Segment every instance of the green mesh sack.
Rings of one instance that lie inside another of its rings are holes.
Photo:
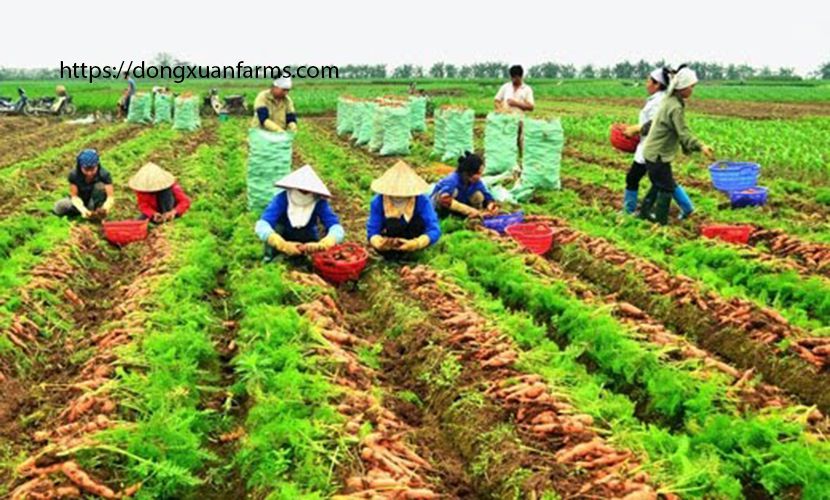
[[[154,124],[167,123],[172,123],[173,119],[173,101],[171,95],[166,93],[156,93],[154,99]]]
[[[536,189],[561,189],[560,173],[561,159],[564,142],[564,134],[560,119],[542,120],[525,118],[523,127],[524,131],[524,152],[522,164],[522,172],[520,180],[511,192],[514,199],[520,202],[528,200]]]
[[[383,124],[385,115],[389,108],[386,106],[378,105],[372,112],[368,119],[371,120],[372,134],[368,144],[368,150],[378,152],[383,144],[383,137],[384,133]]]
[[[247,180],[248,210],[256,212],[260,212],[269,204],[276,191],[274,183],[281,178],[290,173],[292,164],[292,147],[294,135],[292,132],[273,132],[258,128],[251,128],[248,135],[249,151],[248,155]]]
[[[427,99],[424,97],[416,97],[412,96],[409,101],[409,107],[411,119],[411,131],[416,132],[421,132],[426,130],[426,117]]]
[[[487,115],[485,129],[484,145],[487,176],[498,175],[512,170],[518,163],[518,146],[517,142],[520,118],[517,114],[491,112]]]
[[[357,134],[356,145],[368,145],[374,134],[374,130],[375,122],[373,118],[378,107],[378,104],[374,102],[362,102],[362,118],[359,126],[359,130],[356,130]]]
[[[142,92],[134,94],[130,99],[127,118],[127,123],[140,124],[150,124],[153,122],[152,109],[153,99],[152,94]]]
[[[175,99],[174,119],[172,128],[176,130],[193,131],[199,129],[201,125],[200,114],[200,105],[198,96],[192,96],[186,97],[180,96]]]
[[[457,160],[466,151],[473,151],[474,148],[473,139],[475,115],[473,109],[459,110],[451,109],[446,116],[445,145],[441,160],[445,162]]]
[[[410,151],[411,131],[411,113],[408,106],[394,106],[388,108],[383,117],[383,141],[380,151],[380,155],[384,156],[393,155],[407,155]]]
[[[440,157],[443,155],[446,143],[445,131],[446,129],[446,110],[440,108],[434,112],[434,145],[432,153],[432,157]]]
[[[367,117],[368,107],[369,102],[362,101],[356,102],[352,112],[352,128],[351,139],[357,141],[361,130],[365,125],[365,121]]]
[[[354,110],[356,102],[354,100],[341,97],[338,100],[337,106],[336,129],[338,135],[343,135],[354,131]]]

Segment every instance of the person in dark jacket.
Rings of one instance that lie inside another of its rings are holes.
[[[345,234],[344,230],[328,202],[331,194],[311,166],[306,165],[276,182],[275,186],[285,189],[274,197],[266,208],[255,227],[256,234],[265,244],[265,259],[270,260],[280,253],[290,256],[295,256],[327,249],[343,241]],[[325,229],[325,234],[321,238],[319,224]]]
[[[428,184],[404,161],[399,161],[372,183],[371,188],[378,194],[371,201],[369,218],[367,222],[367,237],[371,246],[381,252],[414,252],[425,248],[437,242],[441,235],[437,215],[428,197],[424,194],[428,189]]]
[[[112,178],[109,172],[100,165],[100,157],[95,149],[85,149],[79,153],[76,159],[76,166],[68,176],[70,196],[56,202],[52,211],[58,216],[80,216],[87,219],[94,215],[105,216],[111,211],[114,205],[114,191]]]

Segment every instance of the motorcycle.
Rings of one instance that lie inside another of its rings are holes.
[[[38,115],[73,116],[77,110],[72,101],[72,97],[68,95],[53,97],[44,97],[31,101],[30,106],[30,114]]]
[[[217,88],[213,88],[204,98],[201,110],[202,117],[213,114],[218,115],[226,114],[229,115],[245,115],[249,111],[243,95],[233,95],[225,97],[220,100]]]
[[[24,89],[18,87],[17,91],[19,96],[15,102],[10,98],[0,98],[0,114],[5,115],[28,115],[31,111],[31,106]]]

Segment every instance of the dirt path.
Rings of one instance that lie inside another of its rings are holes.
[[[7,137],[0,143],[0,168],[28,159],[47,149],[72,141],[79,137],[93,133],[104,126],[100,124],[88,125],[71,125],[63,123],[53,123],[37,128],[27,133],[17,133]]]

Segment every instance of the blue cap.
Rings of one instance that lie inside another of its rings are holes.
[[[77,164],[78,168],[90,167],[94,166],[99,165],[99,156],[96,150],[92,149],[86,149],[81,151],[77,157]]]

